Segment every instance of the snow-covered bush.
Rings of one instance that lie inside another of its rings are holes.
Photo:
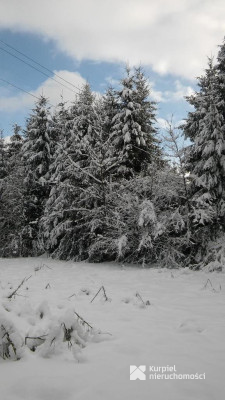
[[[204,268],[210,272],[216,271],[219,272],[224,270],[225,268],[225,236],[223,232],[218,232],[217,237],[215,240],[207,240],[207,245],[205,246],[204,257],[202,256],[198,258],[200,259],[196,259],[196,264],[192,267],[196,269],[200,269]]]
[[[167,168],[154,170],[153,173],[143,177],[137,177],[128,181],[123,181],[123,185],[119,186],[116,208],[118,230],[119,236],[117,239],[118,249],[121,260],[143,264],[160,261],[161,263],[171,267],[182,265],[182,260],[185,260],[185,252],[187,249],[189,241],[188,234],[188,213],[184,203],[184,189],[182,183],[182,177],[177,174],[178,173],[168,166]]]
[[[4,314],[5,314],[4,309],[0,314],[0,357],[5,360],[5,359],[18,360],[20,359],[23,353],[23,348],[24,342],[20,334],[14,325],[12,321],[7,318]]]
[[[100,332],[95,329],[76,312],[73,308],[62,309],[61,312],[54,315],[49,306],[47,301],[44,301],[34,310],[29,302],[25,304],[21,301],[12,303],[8,301],[3,303],[0,314],[0,357],[4,360],[8,359],[13,360],[19,360],[23,355],[26,348],[42,357],[47,358],[70,351],[73,357],[78,361],[84,360],[84,355],[82,351],[89,341],[99,341],[100,336]],[[17,328],[11,320],[15,317]]]
[[[73,310],[68,310],[56,319],[51,322],[48,327],[48,331],[46,335],[37,335],[37,337],[41,338],[42,343],[36,343],[37,351],[40,356],[45,357],[49,357],[55,354],[59,354],[66,350],[71,350],[74,357],[76,359],[79,361],[82,359],[81,349],[85,347],[88,340],[90,340],[93,335],[94,331],[85,323],[83,319],[77,317]],[[33,341],[33,347],[35,344]]]

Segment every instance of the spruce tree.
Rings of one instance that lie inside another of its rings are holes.
[[[115,89],[111,86],[110,85],[103,96],[102,106],[103,114],[103,129],[105,133],[108,137],[112,136],[113,130],[113,122],[114,118],[118,112],[119,110],[118,97]]]
[[[44,216],[42,220],[44,229],[46,248],[53,256],[65,259],[86,259],[99,260],[109,256],[109,245],[106,231],[114,224],[109,222],[111,172],[115,161],[112,156],[113,147],[106,120],[104,102],[100,100],[94,102],[89,95],[89,88],[85,87],[90,101],[81,93],[69,114],[75,116],[69,120],[64,140],[59,146],[55,162],[57,166],[52,177],[52,188],[47,202]],[[84,120],[87,115],[87,121]]]
[[[77,152],[76,156],[76,160],[81,160],[85,161],[86,157],[86,145],[90,143],[94,140],[94,124],[96,116],[94,106],[94,96],[88,83],[85,83],[82,88],[78,96],[77,97],[77,101],[75,105],[75,115],[72,121],[71,131],[73,138],[76,143]]]
[[[121,82],[122,86],[122,90],[118,92],[119,110],[113,120],[114,137],[115,151],[118,156],[120,166],[118,170],[118,174],[127,178],[130,178],[136,174],[146,169],[146,163],[153,159],[153,155],[154,141],[153,137],[155,133],[155,129],[153,128],[154,118],[154,105],[147,100],[148,89],[143,75],[140,71],[136,73],[136,78],[131,72],[128,67],[126,70],[126,76]]]
[[[162,164],[162,152],[159,146],[159,141],[157,137],[158,132],[155,126],[156,118],[156,110],[157,112],[156,102],[150,100],[151,90],[147,79],[141,67],[135,69],[134,81],[136,90],[135,91],[135,100],[138,106],[137,121],[139,124],[144,135],[146,146],[143,152],[142,156],[145,160],[144,163],[149,164],[155,163],[159,165]]]
[[[82,236],[81,234],[82,226],[78,225],[79,215],[79,210],[83,207],[84,201],[82,197],[84,195],[87,185],[87,173],[83,174],[82,170],[88,167],[88,147],[94,143],[94,121],[96,116],[94,109],[94,97],[91,91],[89,84],[85,84],[76,99],[68,114],[68,119],[64,124],[64,131],[62,141],[58,142],[54,163],[54,171],[51,182],[52,182],[49,198],[46,204],[44,216],[42,220],[46,245],[46,250],[61,258],[75,258],[79,252],[79,240]]]
[[[3,136],[3,132],[4,131],[0,130],[0,179],[3,179],[7,174],[7,157],[5,141]]]
[[[47,100],[45,97],[41,96],[37,102],[35,107],[27,122],[27,126],[25,132],[25,140],[22,149],[24,163],[25,175],[24,185],[25,185],[24,211],[25,223],[25,227],[23,232],[24,250],[24,254],[37,254],[40,250],[40,246],[39,223],[44,211],[45,204],[49,194],[49,169],[51,162],[52,155],[51,152],[52,145],[51,141],[55,139],[51,134],[51,119],[49,110],[47,104]]]
[[[7,146],[7,155],[9,170],[13,169],[15,165],[16,163],[17,165],[17,158],[21,158],[21,150],[23,143],[23,139],[20,133],[21,132],[21,128],[19,125],[15,124],[13,126],[13,134],[10,138],[10,141]]]
[[[200,91],[196,95],[191,97],[190,102],[195,106],[195,110],[188,114],[187,123],[184,127],[185,136],[190,138],[193,142],[189,148],[187,160],[188,168],[191,173],[192,185],[192,202],[194,223],[200,225],[205,223],[209,224],[217,230],[219,226],[223,226],[225,211],[225,130],[224,107],[224,101],[216,68],[214,67],[211,59],[209,59],[209,63],[207,68],[203,77],[199,78],[199,83]]]
[[[23,216],[23,198],[24,194],[23,185],[24,173],[21,155],[21,148],[23,139],[19,133],[20,127],[15,124],[13,128],[13,134],[10,138],[10,141],[6,148],[7,152],[7,176],[2,180],[0,200],[1,202],[0,209],[1,207],[0,228],[0,239],[1,245],[0,254],[3,256],[17,256],[21,255],[22,251],[21,233],[24,221]]]

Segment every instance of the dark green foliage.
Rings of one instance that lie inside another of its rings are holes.
[[[22,235],[24,255],[37,254],[42,250],[41,246],[39,230],[39,223],[44,211],[45,204],[48,197],[50,188],[49,183],[49,171],[52,158],[52,150],[55,146],[53,144],[57,137],[54,137],[54,129],[52,132],[51,125],[50,114],[47,105],[47,99],[41,96],[27,122],[27,127],[25,133],[25,140],[21,151],[23,155],[25,176],[24,183],[25,190],[24,197],[24,227]]]
[[[3,136],[3,132],[1,129],[0,134],[0,179],[4,179],[7,174],[7,158],[6,147],[5,142]]]
[[[5,148],[7,163],[7,175],[0,182],[0,207],[1,211],[0,218],[0,256],[20,256],[22,251],[21,232],[23,225],[23,201],[24,193],[23,184],[24,174],[23,165],[21,157],[21,148],[23,140],[19,133],[20,128],[16,124],[9,143]]]
[[[199,78],[199,83],[200,89],[199,93],[191,97],[191,103],[195,105],[195,111],[189,114],[186,125],[184,127],[184,132],[193,142],[189,148],[186,159],[188,170],[190,171],[192,180],[191,191],[192,217],[195,225],[200,225],[209,224],[214,232],[214,225],[217,229],[224,224],[225,208],[225,131],[224,108],[225,103],[220,88],[219,79],[216,68],[212,65],[212,60],[209,60],[209,65],[203,77]],[[196,128],[196,120],[198,121]]]
[[[126,70],[126,77],[121,82],[122,90],[118,92],[118,99],[119,109],[113,120],[114,141],[115,149],[117,153],[120,166],[118,170],[118,175],[127,178],[133,177],[136,173],[140,173],[146,169],[149,162],[155,161],[156,157],[160,158],[160,153],[157,142],[155,138],[156,130],[154,127],[155,115],[155,103],[151,102],[148,97],[150,93],[146,79],[139,68],[134,76],[128,68]]]

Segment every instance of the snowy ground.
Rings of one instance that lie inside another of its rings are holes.
[[[20,361],[0,360],[0,399],[5,400],[134,400],[140,399],[167,400],[219,400],[225,397],[224,367],[225,363],[225,273],[194,272],[187,270],[143,269],[132,267],[122,268],[116,265],[63,262],[40,258],[28,259],[0,259],[0,287],[1,309],[14,323],[22,335],[49,328],[53,321],[67,314],[69,309],[75,311],[93,326],[103,332],[90,338],[85,347],[73,357],[73,351],[66,345],[59,354],[53,354],[48,358],[44,358],[40,352],[32,352],[27,349]],[[186,374],[205,373],[205,380],[150,380],[147,373],[146,380],[130,380],[130,365],[144,366],[175,366],[178,374]],[[19,296],[8,300],[7,296],[17,287],[23,278],[33,275],[18,291]],[[103,284],[110,301],[105,301],[102,290],[91,304],[94,295]],[[150,305],[144,306],[137,292],[145,302],[149,301]],[[45,315],[40,319],[40,307]],[[208,285],[203,288],[209,278]]]

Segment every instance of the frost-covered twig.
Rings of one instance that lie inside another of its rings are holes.
[[[77,295],[75,293],[71,295],[67,298],[69,299]]]
[[[25,346],[27,344],[27,340],[40,340],[45,341],[44,337],[49,336],[46,334],[44,335],[43,335],[35,337],[26,336],[25,339]]]
[[[88,328],[93,329],[93,327],[86,321],[76,312],[74,310],[75,315],[79,318],[77,319],[80,319],[82,323],[83,324],[88,326]]]
[[[45,288],[46,289],[51,288],[50,284],[48,283]]]
[[[144,301],[140,294],[137,292],[136,291],[136,296],[140,301],[141,299],[141,303],[142,302],[144,306],[149,305],[150,305],[150,301],[148,299],[145,303]]]
[[[32,276],[31,274],[28,278],[24,278],[20,284],[18,286],[7,298],[10,299],[14,296],[17,295],[17,292],[24,283],[29,280]]]
[[[102,286],[102,288],[106,302],[107,301],[111,300],[107,297],[106,292],[104,286]]]
[[[42,265],[41,263],[41,265],[34,268],[34,271],[37,272],[43,268],[45,267],[52,270],[52,268],[47,265],[43,263]]]
[[[100,288],[94,297],[91,301],[91,304],[100,292],[102,289],[102,287],[100,287]]]
[[[53,269],[46,264],[42,264],[44,268],[45,267],[49,269],[51,270]]]
[[[139,301],[140,299],[143,304],[144,306],[145,304],[145,303],[142,298],[140,294],[137,292],[136,295],[137,298],[139,298]]]
[[[221,285],[219,286],[219,290],[217,290],[214,288],[210,279],[207,279],[207,280],[203,288],[204,289],[206,289],[208,285],[209,284],[210,284],[212,291],[218,293],[221,291]]]
[[[104,335],[108,335],[113,336],[110,332],[106,332],[98,331],[98,334]]]
[[[104,286],[101,286],[100,288],[94,297],[91,301],[91,304],[93,302],[100,292],[102,289],[103,293],[104,297],[105,297],[105,301],[109,301],[111,300],[107,297],[106,292]]]

